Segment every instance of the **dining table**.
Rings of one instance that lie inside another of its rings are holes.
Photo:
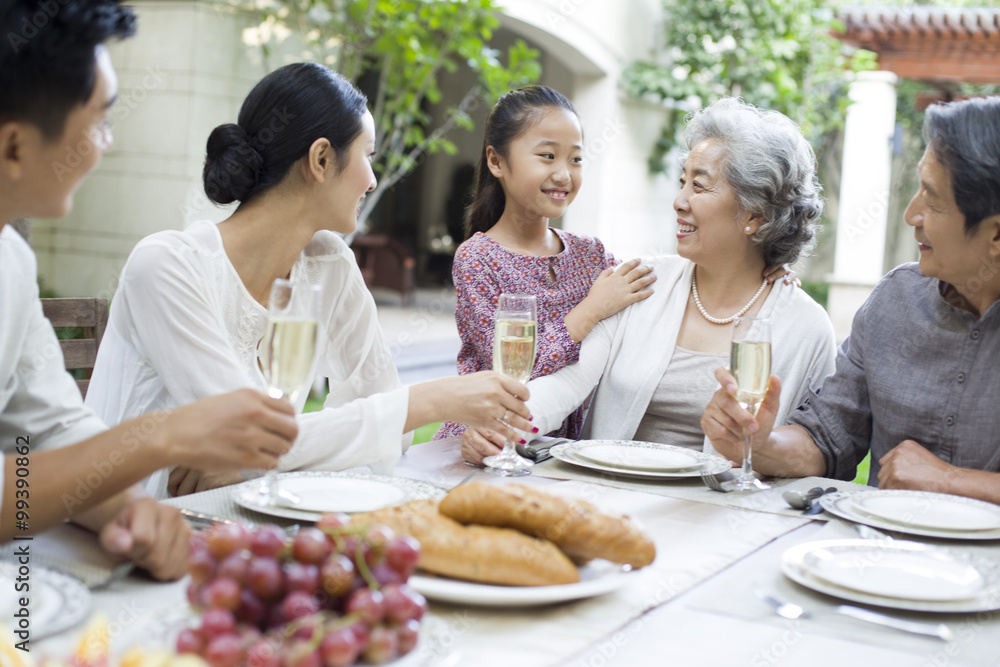
[[[994,667],[1000,664],[1000,610],[955,613],[912,611],[857,605],[905,619],[947,624],[954,637],[949,641],[878,626],[835,612],[844,601],[793,582],[782,570],[782,555],[801,544],[860,538],[854,524],[827,512],[808,514],[789,506],[781,494],[820,486],[850,493],[867,488],[848,482],[819,478],[776,480],[768,491],[721,493],[707,488],[699,478],[653,479],[604,473],[553,459],[535,465],[529,477],[499,478],[461,461],[459,437],[412,446],[401,458],[393,473],[400,481],[417,480],[446,490],[471,480],[492,484],[527,484],[555,494],[585,499],[604,511],[630,515],[656,543],[656,558],[651,565],[628,572],[615,572],[614,586],[598,595],[547,604],[538,603],[532,590],[516,591],[514,601],[500,607],[489,599],[477,599],[477,586],[470,586],[460,601],[431,600],[418,648],[397,662],[402,667],[464,665],[484,667],[681,665],[685,666],[793,666]],[[186,598],[186,580],[159,584],[138,571],[92,592],[92,609],[106,615],[113,652],[120,654],[129,646],[164,647],[194,617]],[[232,502],[232,489],[222,488],[164,501],[198,514],[288,525],[292,520],[257,514]],[[954,540],[891,533],[897,539],[938,546],[1000,565],[1000,540]],[[77,627],[32,644],[33,653],[57,656],[71,654],[80,632]],[[67,526],[46,538],[53,544],[74,540],[74,553],[96,552],[92,537]],[[762,593],[801,606],[807,613],[793,620],[777,615]]]

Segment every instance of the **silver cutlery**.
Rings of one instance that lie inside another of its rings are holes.
[[[725,493],[731,491],[723,487],[722,482],[735,478],[732,472],[728,470],[718,473],[711,473],[711,464],[707,464],[700,469],[700,475],[703,482],[707,487],[714,491]]]
[[[829,611],[835,613],[871,623],[911,633],[934,637],[947,642],[954,640],[954,633],[948,626],[942,623],[938,624],[901,619],[884,614],[848,605],[839,605]],[[757,596],[772,607],[777,615],[790,620],[811,618],[815,614],[796,604],[782,600],[755,587],[755,592]]]
[[[180,512],[183,517],[196,528],[206,528],[216,524],[231,524],[240,523],[252,527],[257,526],[254,522],[232,519],[220,516],[196,511],[184,508],[180,508]],[[294,536],[301,528],[301,524],[295,523],[282,528],[289,537]]]
[[[540,463],[552,457],[549,450],[554,446],[567,443],[574,442],[573,440],[565,438],[558,438],[549,441],[539,442],[533,444],[517,445],[515,449],[519,455],[530,460]]]
[[[99,591],[110,587],[115,583],[127,577],[135,568],[135,563],[132,561],[126,561],[118,565],[111,571],[106,579],[89,586],[90,591]]]
[[[817,514],[823,511],[822,505],[816,502],[820,497],[826,494],[837,492],[836,487],[829,487],[825,489],[821,487],[814,487],[805,492],[798,491],[790,489],[783,492],[782,497],[792,508],[803,510],[804,515]]]

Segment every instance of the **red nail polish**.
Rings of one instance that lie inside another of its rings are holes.
[[[533,433],[537,433],[539,432],[539,428],[537,427],[533,427],[532,431]]]
[[[521,439],[519,443],[523,445],[528,443],[526,441],[525,439]]]
[[[528,420],[531,421],[533,421],[533,416],[529,416]]]

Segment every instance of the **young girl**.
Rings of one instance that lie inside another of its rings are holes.
[[[205,192],[217,203],[241,202],[232,216],[218,224],[200,221],[182,231],[163,231],[145,239],[133,250],[122,274],[86,400],[109,425],[152,410],[170,409],[204,397],[242,387],[266,387],[258,360],[258,346],[266,328],[268,295],[274,279],[286,277],[322,286],[321,338],[317,350],[317,373],[330,379],[330,390],[322,410],[299,417],[299,438],[281,466],[341,469],[365,464],[388,472],[408,445],[415,426],[451,418],[515,433],[507,425],[531,432],[523,385],[494,373],[441,379],[409,387],[401,386],[376,317],[375,306],[349,248],[338,235],[353,232],[361,201],[376,185],[370,162],[375,142],[374,122],[363,96],[342,77],[322,65],[303,63],[284,66],[259,81],[244,102],[237,123],[218,126],[209,137],[204,172]],[[169,489],[177,495],[239,480],[239,476],[208,478],[198,470],[179,469],[171,473]],[[161,496],[167,488],[162,478],[150,490]]]
[[[477,171],[476,193],[467,224],[467,239],[456,251],[452,274],[457,292],[456,320],[462,343],[458,358],[460,375],[492,368],[494,315],[500,293],[532,294],[537,298],[538,333],[536,359],[531,378],[549,374],[578,360],[580,344],[597,322],[652,294],[649,286],[656,278],[635,259],[615,268],[616,262],[598,239],[549,228],[549,219],[561,217],[581,188],[583,141],[581,125],[572,104],[558,92],[540,85],[509,92],[496,103],[487,120],[482,152]],[[584,405],[580,407],[549,435],[577,438]],[[445,423],[434,437],[439,439],[464,433],[465,424]]]

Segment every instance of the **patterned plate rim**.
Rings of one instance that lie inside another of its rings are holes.
[[[295,471],[278,473],[278,479],[321,477],[374,481],[400,486],[406,493],[406,497],[400,502],[430,498],[439,500],[446,495],[446,491],[428,482],[405,477],[383,475],[345,471]],[[239,506],[254,512],[266,515],[305,521],[316,521],[325,513],[284,507],[263,507],[242,497],[245,492],[255,489],[260,480],[253,479],[235,486],[231,492],[231,499]]]
[[[642,441],[597,439],[599,440],[581,440],[571,444],[575,445],[573,453],[582,458],[593,461],[604,466],[601,462],[589,458],[581,452],[592,446],[609,445],[635,449],[646,449],[679,453],[693,458],[697,462],[685,467],[668,470],[658,470],[647,468],[616,468],[617,469],[646,471],[651,472],[686,472],[699,470],[709,459],[710,455],[683,447],[662,443],[657,443]]]
[[[972,599],[953,601],[930,601],[885,597],[835,585],[810,573],[803,565],[802,561],[806,554],[815,549],[844,545],[869,547],[878,550],[880,540],[848,539],[835,539],[803,543],[789,548],[781,555],[781,571],[791,580],[814,591],[839,599],[888,608],[922,612],[962,613],[989,611],[1000,609],[1000,564],[976,555],[930,545],[920,546],[945,552],[956,559],[974,566],[984,578],[987,583],[980,595]],[[898,546],[898,542],[881,540],[882,544]]]
[[[687,479],[700,477],[700,468],[674,472],[662,472],[615,468],[591,462],[589,460],[577,458],[571,449],[566,450],[577,443],[567,443],[554,446],[549,450],[553,457],[568,464],[618,475],[666,479],[675,479],[682,478]],[[715,475],[731,468],[730,462],[718,456],[699,452],[693,453],[706,457],[706,462],[713,462],[717,465],[709,471]]]
[[[39,565],[32,565],[30,576],[32,580],[31,586],[46,585],[58,596],[59,612],[43,627],[32,623],[32,640],[40,640],[61,633],[74,627],[86,619],[91,608],[91,593],[81,581],[70,575]],[[7,560],[2,564],[17,568],[17,563]]]
[[[970,507],[978,508],[992,514],[1000,521],[1000,506],[976,499],[950,494],[945,494],[918,490],[894,489],[886,490],[881,489],[868,491],[861,491],[851,497],[851,504],[856,512],[898,525],[910,526],[930,530],[940,530],[955,533],[1000,531],[1000,525],[989,528],[976,528],[972,529],[956,528],[949,528],[896,521],[866,510],[858,505],[858,501],[863,501],[868,498],[889,497],[912,498],[924,498],[933,503],[945,499],[949,502]]]
[[[877,528],[907,534],[946,539],[965,540],[1000,540],[1000,529],[972,531],[953,531],[922,528],[893,522],[852,510],[852,497],[859,494],[889,493],[896,491],[914,493],[930,493],[911,490],[873,490],[843,491],[822,496],[819,500],[823,509],[846,520],[871,526]]]
[[[806,550],[797,562],[811,577],[822,580],[839,588],[843,588],[881,597],[922,602],[950,602],[974,600],[982,595],[990,587],[986,576],[966,554],[961,554],[948,550],[921,543],[903,540],[882,541],[862,540],[862,544],[840,542]],[[851,569],[858,570],[863,569],[866,558],[874,564],[876,558],[870,555],[874,552],[883,554],[882,549],[887,554],[913,554],[924,557],[934,562],[948,563],[973,568],[980,577],[974,596],[939,598],[913,597],[868,591],[858,587],[838,582],[824,575],[811,560],[818,560],[816,553],[825,550],[839,558],[850,558]]]

